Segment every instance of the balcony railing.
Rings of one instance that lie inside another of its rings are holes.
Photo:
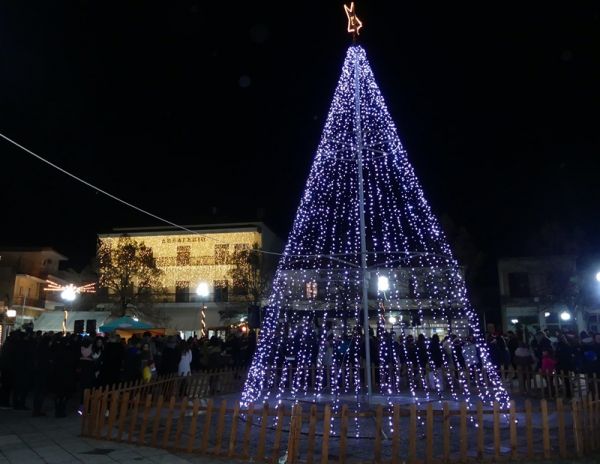
[[[14,297],[13,305],[20,306],[24,305],[27,306],[41,308],[45,308],[46,299],[40,299],[28,297],[20,296]]]

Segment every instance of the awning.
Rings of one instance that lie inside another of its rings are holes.
[[[103,325],[99,329],[100,331],[105,333],[112,332],[119,329],[132,330],[138,330],[149,329],[153,327],[151,324],[134,319],[130,316],[124,316],[109,322]]]
[[[52,331],[55,332],[62,332],[65,312],[61,310],[44,311],[38,318],[33,321],[35,331],[40,330],[44,332]],[[95,320],[96,327],[100,327],[110,316],[110,311],[67,311],[66,331],[70,332],[74,332],[74,322],[78,320],[84,320],[84,331],[88,320]]]

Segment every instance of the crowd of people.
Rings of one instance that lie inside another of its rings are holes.
[[[49,397],[54,403],[54,416],[66,417],[68,401],[75,397],[82,404],[84,389],[140,380],[148,381],[155,377],[172,374],[187,375],[197,371],[227,367],[242,367],[250,361],[256,346],[256,337],[254,331],[247,334],[240,331],[229,334],[225,341],[218,337],[182,339],[178,336],[152,336],[148,331],[140,336],[134,334],[127,340],[116,334],[86,336],[79,334],[48,333],[13,330],[6,339],[0,352],[0,408],[31,409],[34,417],[45,416],[44,404]]]

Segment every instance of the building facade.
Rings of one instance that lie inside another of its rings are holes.
[[[142,242],[152,249],[157,266],[162,271],[161,284],[165,290],[153,305],[153,311],[171,328],[182,332],[186,335],[199,332],[201,324],[201,308],[206,305],[204,322],[208,330],[214,332],[222,329],[227,325],[223,320],[223,314],[246,315],[250,297],[232,280],[231,271],[235,266],[232,258],[237,251],[254,248],[274,252],[281,252],[282,242],[264,223],[258,222],[245,223],[213,224],[187,227],[191,232],[171,228],[159,227],[139,228],[135,229],[125,228],[114,229],[113,233],[99,235],[99,240],[116,245],[120,237],[126,235],[138,242]],[[196,290],[200,282],[208,285],[208,296],[204,297],[197,295]],[[269,259],[276,262],[269,254]]]
[[[546,329],[553,333],[558,330],[574,330],[578,332],[589,329],[598,330],[597,308],[582,298],[581,283],[585,278],[578,269],[576,256],[564,256],[526,257],[501,258],[498,263],[499,286],[501,301],[502,326],[504,331],[522,328],[529,332]]]
[[[62,284],[66,283],[58,276],[60,263],[68,258],[49,247],[27,248],[14,248],[0,249],[0,296],[2,297],[0,311],[3,316],[3,322],[18,327],[33,321],[44,311],[62,308],[63,304],[57,294],[45,292],[44,288],[47,284],[46,280],[49,279]],[[6,316],[9,309],[17,315],[9,321]]]

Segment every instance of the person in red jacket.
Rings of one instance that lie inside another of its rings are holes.
[[[557,362],[552,353],[545,349],[542,353],[541,367],[540,372],[546,379],[548,390],[548,392],[551,397],[554,396],[554,376],[556,369]]]

